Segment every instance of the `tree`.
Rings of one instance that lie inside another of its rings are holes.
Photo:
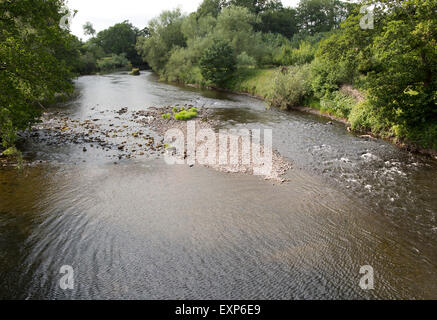
[[[148,28],[149,32],[149,36],[145,37],[139,37],[136,45],[137,51],[141,56],[149,65],[154,71],[159,72],[163,70],[171,55],[173,47],[186,47],[186,40],[182,30],[182,26],[184,18],[179,8],[171,11],[165,11],[157,18],[150,20]]]
[[[418,128],[423,131],[429,130],[433,132],[433,141],[427,141],[437,146],[437,80],[435,76],[437,72],[437,20],[435,16],[437,9],[437,2],[433,0],[404,0],[401,7],[396,1],[381,1],[386,13],[385,22],[381,32],[376,34],[373,41],[372,51],[377,69],[368,73],[367,79],[370,97],[373,104],[383,116],[389,118],[395,134],[406,135]],[[431,135],[427,133],[429,140]]]
[[[64,14],[61,10],[65,3],[61,0],[21,0],[19,1],[0,1],[0,86],[1,90],[0,101],[0,139],[4,147],[12,145],[16,142],[16,132],[30,126],[39,116],[42,105],[53,102],[58,94],[71,92],[73,88],[71,80],[73,76],[71,69],[77,62],[80,42],[66,30],[60,28],[59,23]]]
[[[310,34],[314,34],[320,32],[326,32],[339,27],[341,22],[345,20],[355,6],[338,0],[301,0],[297,9],[300,29],[309,33]]]
[[[217,25],[215,32],[218,38],[225,39],[233,48],[237,55],[243,52],[250,52],[254,47],[255,42],[254,39],[254,33],[253,26],[256,20],[256,16],[247,9],[248,8],[242,7],[231,6],[222,10],[217,20]]]
[[[268,10],[263,12],[259,15],[260,21],[255,25],[255,29],[264,33],[275,33],[280,34],[288,38],[292,38],[294,34],[298,33],[298,28],[297,13],[295,9],[289,8],[282,8],[278,10]]]
[[[228,79],[229,80],[236,68],[237,63],[235,54],[233,49],[229,43],[223,40],[219,40],[214,43],[211,47],[206,50],[200,61],[201,72],[203,77],[207,80],[222,87]]]
[[[268,10],[276,10],[281,9],[283,8],[282,3],[280,0],[230,0],[227,4],[234,6],[244,7],[250,10],[252,13],[257,14],[264,12]]]
[[[320,44],[313,70],[314,76],[313,84],[316,92],[329,94],[345,83],[353,83],[367,93],[368,102],[353,113],[352,126],[357,128],[412,141],[428,147],[437,148],[437,107],[437,81],[435,75],[437,71],[437,22],[435,15],[437,4],[435,0],[382,0],[377,2],[374,13],[375,21],[374,29],[361,30],[360,21],[363,16],[358,10],[341,25],[341,29]]]
[[[124,53],[127,57],[130,62],[135,66],[141,65],[141,60],[135,48],[135,47],[140,31],[135,27],[128,21],[124,21],[124,22],[116,24],[103,31],[99,32],[96,37],[96,44],[103,48],[107,54],[111,54],[120,55]]]
[[[204,17],[209,15],[216,18],[219,14],[226,4],[225,0],[203,0],[198,9],[196,12],[196,17]]]
[[[83,26],[84,34],[89,36],[94,37],[94,36],[96,33],[95,29],[94,29],[92,24],[90,23],[92,22],[86,22]]]

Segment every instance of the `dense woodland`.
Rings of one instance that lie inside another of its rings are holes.
[[[291,108],[298,106],[309,106],[348,120],[353,130],[366,132],[427,148],[437,148],[436,80],[437,56],[437,0],[398,0],[364,1],[354,4],[337,0],[301,0],[296,8],[286,8],[278,0],[204,0],[196,12],[186,15],[177,9],[163,12],[141,31],[126,20],[96,34],[91,22],[83,26],[90,39],[84,43],[59,26],[64,0],[24,0],[16,1],[0,0],[0,131],[3,148],[9,147],[15,143],[18,131],[30,126],[44,107],[73,90],[73,77],[79,75],[133,68],[152,68],[162,80],[252,93],[265,99],[272,107]],[[367,12],[359,13],[362,6],[368,3],[374,4],[374,28],[363,29],[360,23]]]

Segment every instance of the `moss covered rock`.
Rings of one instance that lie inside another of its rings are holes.
[[[131,75],[137,76],[140,75],[140,69],[138,68],[133,68],[130,74]]]
[[[21,153],[15,148],[17,147],[11,147],[7,149],[1,153],[1,156],[6,157],[15,157],[19,155]]]

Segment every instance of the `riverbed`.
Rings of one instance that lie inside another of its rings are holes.
[[[29,138],[21,146],[26,160],[31,164],[20,170],[8,167],[0,168],[0,298],[28,299],[407,299],[437,298],[437,161],[399,149],[384,141],[361,138],[348,132],[344,125],[319,116],[293,111],[266,110],[264,102],[245,96],[176,86],[159,82],[152,72],[144,72],[136,78],[125,73],[81,77],[76,82],[77,94],[71,101],[52,108],[47,112],[79,121],[117,122],[116,112],[123,108],[133,112],[157,106],[191,105],[213,109],[213,118],[229,129],[273,128],[273,147],[292,164],[286,183],[280,184],[249,175],[224,173],[199,166],[170,166],[165,163],[160,152],[150,152],[147,157],[125,157],[119,149],[98,148],[94,141],[81,141],[77,144],[48,137]],[[371,265],[375,273],[374,290],[360,289],[360,267]],[[70,265],[74,271],[74,290],[62,290],[60,267]]]

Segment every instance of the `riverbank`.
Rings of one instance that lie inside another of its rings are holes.
[[[354,129],[355,124],[351,124],[350,118],[339,115],[335,110],[321,107],[321,101],[314,98],[305,98],[302,106],[294,106],[289,108],[297,111],[309,113],[325,117],[333,121],[339,122],[345,125],[347,130],[352,133],[362,137],[367,137],[371,139],[381,139],[409,152],[417,153],[437,159],[437,149],[427,148],[413,142],[398,137],[392,133],[382,131],[377,133],[370,130]],[[272,82],[276,73],[281,71],[281,68],[258,69],[254,68],[241,72],[237,72],[235,77],[228,81],[225,87],[209,86],[204,86],[197,84],[182,84],[191,87],[200,88],[225,92],[229,93],[246,95],[266,102],[268,103],[269,97],[272,93]],[[364,95],[350,85],[343,85],[338,92],[354,101],[354,108],[365,100]],[[333,105],[337,101],[329,101]],[[352,112],[349,109],[348,113]]]

